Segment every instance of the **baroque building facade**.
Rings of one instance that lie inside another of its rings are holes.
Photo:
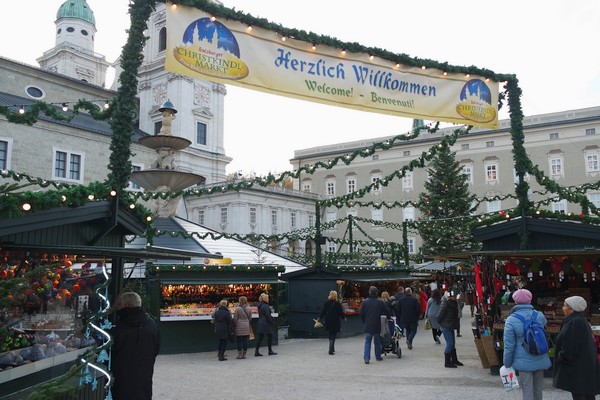
[[[533,164],[538,166],[547,177],[566,187],[598,182],[600,175],[600,106],[526,117],[523,121],[526,151]],[[460,136],[452,148],[469,184],[470,190],[480,200],[476,214],[488,214],[511,209],[517,205],[516,199],[506,195],[514,194],[517,177],[515,173],[509,120],[501,120],[498,130],[474,128],[468,134]],[[396,143],[391,150],[378,151],[364,158],[358,157],[349,165],[339,163],[330,169],[317,169],[314,174],[302,174],[296,183],[298,189],[317,193],[326,198],[336,198],[365,187],[392,174],[420,156],[438,143],[441,136],[451,134],[457,127],[439,129],[435,134],[423,133],[416,139]],[[379,186],[355,202],[369,203],[418,202],[419,194],[425,191],[423,183],[427,180],[427,167],[405,173],[403,178],[394,180],[385,186]],[[400,223],[405,220],[419,220],[419,210],[412,206],[390,208],[334,206],[322,209],[322,221],[326,223],[346,219],[349,214],[367,220]],[[291,162],[295,170],[362,150],[378,142],[385,142],[389,137],[380,139],[357,141],[297,150]],[[354,240],[370,240],[402,243],[402,231],[367,222],[354,232]],[[558,199],[539,207],[561,213],[581,213],[580,206]],[[534,179],[526,175],[530,188],[530,200],[538,202],[548,198],[554,199],[554,195],[546,193]],[[408,231],[408,253],[415,255],[419,253],[421,242],[417,232]],[[341,238],[346,230],[346,223],[340,223],[322,232],[327,237]],[[600,207],[600,190],[589,191],[587,196],[596,207]],[[329,241],[327,251],[338,251],[338,245]]]

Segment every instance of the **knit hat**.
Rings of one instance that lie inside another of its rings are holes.
[[[582,312],[587,308],[587,304],[585,300],[585,299],[580,296],[572,296],[565,299],[565,303],[572,309],[576,312]]]
[[[516,304],[530,304],[532,299],[532,294],[529,290],[525,289],[520,289],[515,291],[512,295],[512,297]]]

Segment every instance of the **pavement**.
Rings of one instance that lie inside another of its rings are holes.
[[[265,346],[262,357],[255,357],[253,349],[248,351],[247,359],[236,360],[237,351],[227,350],[228,361],[218,361],[216,352],[159,355],[155,365],[153,397],[158,400],[194,400],[198,399],[219,400],[257,399],[266,400],[275,399],[298,400],[305,399],[346,400],[391,399],[401,395],[403,399],[488,400],[522,399],[521,390],[505,391],[499,376],[482,367],[474,342],[471,328],[472,318],[461,318],[462,337],[456,338],[458,359],[465,365],[454,369],[444,367],[444,340],[441,345],[434,343],[431,332],[424,330],[422,320],[410,351],[407,347],[405,339],[401,339],[402,359],[393,354],[387,354],[382,361],[376,361],[373,352],[368,366],[363,361],[364,336],[336,339],[336,355],[328,355],[328,339],[285,339],[285,330],[281,330],[279,344],[273,348],[279,354],[268,356]],[[551,378],[545,378],[544,400],[571,400],[570,393],[552,388]]]

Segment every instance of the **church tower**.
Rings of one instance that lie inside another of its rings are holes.
[[[138,96],[140,100],[140,129],[150,134],[156,134],[160,132],[162,117],[160,107],[168,100],[178,109],[177,117],[173,122],[173,133],[190,141],[192,145],[180,151],[178,163],[179,170],[206,176],[206,185],[226,180],[226,166],[231,162],[231,158],[226,156],[224,146],[224,99],[226,95],[225,85],[172,73],[165,70],[164,66],[167,47],[166,4],[158,2],[155,10],[150,16],[146,33],[148,37],[144,50],[144,59],[139,69]],[[119,65],[120,60],[116,60],[115,66],[117,78],[122,70]],[[115,79],[115,85],[119,83]]]
[[[96,31],[94,13],[85,0],[66,0],[58,9],[55,22],[56,28],[56,39],[54,48],[47,51],[37,60],[41,68],[48,70],[96,85],[105,87],[106,72],[110,64],[106,61],[105,57],[94,52],[94,42]]]

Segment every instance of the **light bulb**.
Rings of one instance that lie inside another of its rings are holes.
[[[24,114],[25,112],[24,106],[20,106],[19,113],[20,114]]]
[[[68,107],[67,103],[62,103],[62,109],[64,112],[68,111]]]

